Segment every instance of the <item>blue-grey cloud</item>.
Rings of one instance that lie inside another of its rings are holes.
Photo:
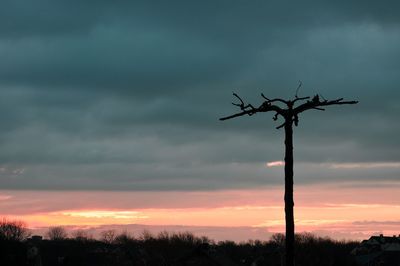
[[[304,1],[300,4],[277,1],[256,1],[249,3],[238,1],[199,2],[175,1],[153,3],[122,1],[117,4],[106,1],[57,1],[42,1],[32,3],[25,1],[2,1],[0,12],[0,166],[6,169],[25,169],[17,175],[9,171],[0,174],[1,188],[36,189],[141,189],[152,190],[236,188],[275,184],[280,171],[262,172],[265,162],[283,159],[283,133],[276,130],[270,114],[245,117],[221,123],[217,118],[237,111],[231,104],[233,90],[254,104],[261,103],[260,92],[275,97],[292,97],[299,80],[303,80],[300,95],[322,94],[326,98],[344,97],[361,101],[358,105],[332,108],[324,112],[312,111],[301,116],[295,136],[295,160],[304,163],[343,162],[399,162],[399,106],[400,62],[399,4],[395,1],[379,2],[334,1]],[[320,176],[329,175],[329,180],[398,180],[398,169],[380,173],[341,171],[334,172],[317,169],[315,173],[299,174],[298,182],[325,182]]]

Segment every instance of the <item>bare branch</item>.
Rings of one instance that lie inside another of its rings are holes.
[[[244,106],[244,103],[242,99],[234,92],[233,91],[233,95],[237,98],[238,98],[241,103],[239,104],[233,104],[239,106]]]
[[[270,99],[266,97],[262,92],[261,95],[265,100],[270,101]]]
[[[286,121],[277,127],[275,128],[278,129],[279,129],[285,126],[286,122]]]
[[[329,100],[331,101],[326,100],[320,101],[319,96],[315,95],[312,99],[311,101],[308,101],[299,106],[294,109],[294,113],[297,114],[310,109],[325,110],[321,107],[325,106],[338,105],[352,104],[356,104],[359,102],[357,101],[343,101],[343,98],[339,98],[334,100]]]
[[[256,113],[263,112],[268,112],[272,111],[276,112],[275,116],[280,115],[284,116],[284,110],[277,106],[263,103],[260,107],[256,108],[253,107],[252,109],[244,110],[241,112],[228,116],[220,118],[219,120],[223,121],[226,120],[241,116],[246,115],[250,115],[250,116]]]
[[[286,101],[282,99],[278,98],[272,99],[267,98],[262,92],[261,95],[265,100],[267,100],[268,103],[278,102],[282,102],[283,103],[288,104],[288,101]]]
[[[293,120],[293,121],[296,127],[297,126],[298,126],[299,119],[297,114],[295,114]]]
[[[246,115],[253,115],[254,113],[253,111],[249,110],[250,111],[245,111],[238,113],[228,116],[220,118],[219,120],[222,121],[230,119],[241,116]]]
[[[299,79],[299,84],[296,90],[295,97],[297,100],[298,96],[298,92],[302,85],[301,79],[300,81]]]
[[[311,97],[297,97],[297,98],[293,100],[293,104],[298,101],[309,99]]]
[[[255,108],[250,104],[245,105],[244,101],[235,93],[233,91],[233,95],[237,98],[238,98],[240,102],[239,104],[237,103],[232,103],[232,105],[237,106],[243,111],[249,111],[248,108],[252,109],[250,110],[255,110]],[[253,114],[250,112],[247,114],[250,116]]]
[[[276,112],[276,113],[274,117],[276,117],[276,120],[278,115],[284,115],[284,110],[279,107],[280,106],[273,105],[271,104],[271,100],[268,100],[264,102],[257,108],[256,108],[250,104],[246,105],[244,105],[244,101],[235,93],[233,93],[234,96],[239,99],[240,103],[240,104],[231,103],[234,105],[239,107],[239,108],[243,111],[232,115],[218,119],[222,121],[226,120],[245,115],[249,115],[250,116],[256,113],[261,112],[267,112],[272,111]],[[268,99],[263,95],[262,95],[264,99]]]

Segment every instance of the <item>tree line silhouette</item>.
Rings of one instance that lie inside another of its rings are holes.
[[[75,230],[69,233],[66,228],[58,226],[50,227],[47,231],[43,240],[31,236],[25,222],[3,219],[0,223],[0,265],[11,265],[15,266],[30,265],[38,266],[55,265],[65,266],[70,265],[123,266],[127,265],[152,266],[216,265],[233,266],[259,266],[263,265],[274,266],[282,266],[284,262],[285,248],[285,235],[278,233],[273,235],[269,241],[250,240],[246,242],[236,243],[232,241],[224,241],[216,242],[204,236],[200,238],[189,232],[162,232],[155,234],[145,231],[139,235],[135,236],[126,231],[104,230],[96,240],[87,230]],[[324,265],[341,266],[351,266],[356,265],[353,256],[349,253],[360,243],[356,242],[337,241],[324,237],[318,237],[309,233],[295,234],[296,251],[295,256],[297,265],[318,266]]]

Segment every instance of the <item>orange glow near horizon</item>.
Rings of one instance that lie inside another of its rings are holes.
[[[284,232],[284,209],[281,188],[272,189],[211,191],[195,192],[106,192],[95,191],[65,192],[42,192],[0,191],[0,210],[3,216],[26,221],[30,227],[35,228],[59,225],[66,226],[70,225],[77,226],[128,225],[132,224],[176,226],[201,226],[265,228],[269,232]],[[364,234],[382,233],[389,234],[399,234],[397,229],[400,224],[400,196],[396,187],[373,188],[361,188],[356,190],[350,186],[346,188],[335,189],[331,186],[299,186],[296,191],[295,219],[297,232],[306,231],[313,232],[338,233],[349,238],[362,238],[362,236],[354,236],[355,233]]]

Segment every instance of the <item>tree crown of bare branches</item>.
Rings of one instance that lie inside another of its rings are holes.
[[[279,116],[283,117],[285,121],[280,125],[275,128],[280,129],[288,123],[294,123],[297,127],[299,120],[298,115],[305,111],[312,109],[323,111],[325,110],[323,107],[334,105],[355,104],[359,101],[346,101],[342,98],[331,100],[327,100],[321,95],[317,94],[311,98],[312,97],[298,97],[298,92],[303,83],[300,82],[296,90],[296,94],[294,98],[289,100],[285,100],[280,98],[275,98],[271,99],[267,97],[261,92],[261,96],[264,100],[262,104],[255,108],[252,104],[246,104],[240,96],[233,92],[233,96],[237,98],[239,102],[237,103],[231,103],[235,106],[239,107],[241,111],[232,115],[220,118],[221,121],[230,119],[241,116],[247,115],[251,116],[260,112],[275,112],[272,120],[277,121]]]

